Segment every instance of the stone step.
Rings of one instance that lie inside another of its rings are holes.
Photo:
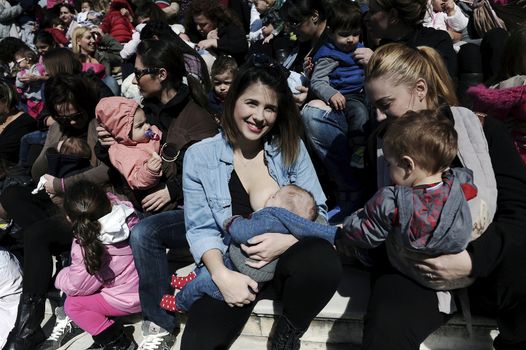
[[[303,337],[301,349],[310,350],[338,350],[343,349],[352,350],[359,349],[361,341],[364,315],[369,292],[368,274],[362,270],[346,267],[344,271],[344,276],[337,292],[328,304],[315,319]],[[454,317],[451,321],[428,337],[421,346],[421,350],[440,350],[445,349],[472,350],[492,350],[492,339],[498,334],[495,321],[485,318],[473,317],[473,337],[469,337],[462,317]],[[281,312],[280,303],[262,299],[256,306],[240,337],[232,345],[231,350],[266,350],[269,335],[275,320]],[[133,316],[124,321],[134,328],[134,337],[138,344],[142,341],[140,316]],[[80,350],[87,348],[91,343],[91,337],[85,334],[64,349]],[[52,309],[48,301],[46,308],[47,315],[44,328],[49,334],[53,326]],[[177,272],[183,274],[191,271],[192,266],[187,266]],[[181,333],[179,333],[174,349],[179,349]],[[183,315],[181,322],[184,329],[185,318]]]

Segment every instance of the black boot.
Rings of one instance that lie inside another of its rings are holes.
[[[87,349],[119,350],[133,350],[137,349],[137,345],[133,339],[125,331],[121,324],[116,321],[113,325],[106,329],[98,335],[93,336],[94,344]]]
[[[4,350],[33,350],[38,347],[36,346],[45,340],[45,336],[41,328],[41,323],[44,317],[45,297],[41,296],[31,296],[27,294],[22,294],[18,308],[18,312],[16,322],[8,337]]]
[[[274,334],[272,340],[272,350],[296,350],[300,349],[300,343],[301,345],[300,337],[304,334],[306,330],[301,330],[294,327],[286,317],[282,315],[276,324]]]

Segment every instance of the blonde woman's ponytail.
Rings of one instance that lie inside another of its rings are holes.
[[[457,106],[459,103],[455,90],[455,86],[451,78],[443,60],[439,53],[433,48],[425,46],[420,46],[418,49],[420,53],[424,58],[427,63],[429,71],[426,75],[430,78],[429,85],[433,84],[436,92],[436,97],[440,105],[441,104],[446,104],[450,106]]]

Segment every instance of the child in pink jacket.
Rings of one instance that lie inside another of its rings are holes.
[[[81,328],[93,336],[95,348],[112,349],[136,349],[136,342],[128,337],[119,323],[115,323],[110,317],[130,315],[141,311],[138,290],[139,280],[128,239],[130,230],[138,220],[130,203],[120,201],[113,194],[107,193],[100,187],[88,181],[80,180],[66,192],[63,206],[68,218],[72,224],[74,236],[71,252],[71,265],[61,270],[56,277],[55,286],[67,295],[64,307],[66,315]]]
[[[124,177],[132,189],[142,190],[151,188],[157,184],[161,176],[162,161],[159,155],[160,147],[161,132],[157,127],[147,123],[144,112],[135,101],[124,97],[108,97],[100,100],[96,107],[96,117],[101,124],[115,139],[116,143],[110,146],[108,151],[110,160],[113,165]]]

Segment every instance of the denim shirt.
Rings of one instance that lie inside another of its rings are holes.
[[[233,149],[221,133],[213,137],[203,140],[191,146],[185,154],[183,166],[183,185],[186,234],[190,249],[196,263],[200,265],[202,256],[207,250],[219,249],[224,255],[230,242],[230,236],[225,234],[223,223],[232,216],[232,206],[229,188],[229,182],[233,168]],[[327,216],[326,198],[323,192],[312,163],[303,143],[301,141],[299,154],[295,164],[285,168],[279,149],[270,142],[264,142],[264,155],[270,175],[280,187],[290,184],[294,184],[312,193],[318,207],[319,214],[325,221]]]

